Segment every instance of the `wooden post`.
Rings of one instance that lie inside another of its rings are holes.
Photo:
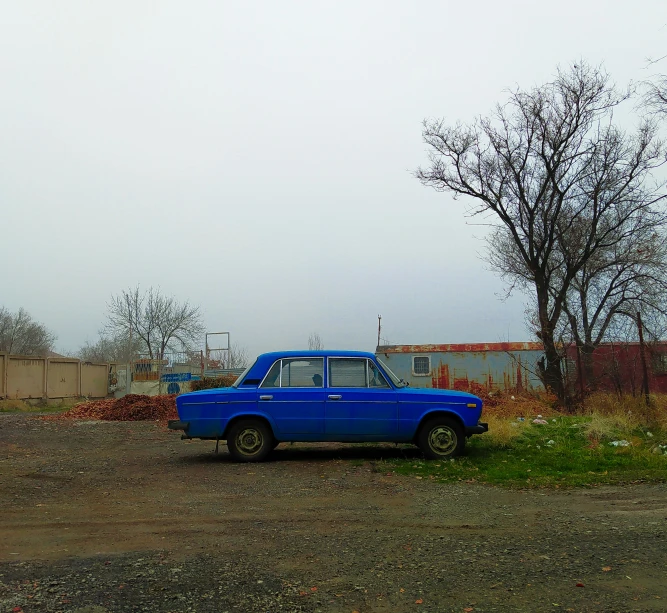
[[[640,356],[642,365],[643,377],[643,392],[644,390],[646,404],[650,405],[649,386],[648,373],[643,332],[643,327],[640,312],[637,312],[637,322],[640,346]]]

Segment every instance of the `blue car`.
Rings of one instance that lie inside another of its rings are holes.
[[[487,424],[479,421],[482,410],[482,399],[469,393],[447,390],[410,388],[373,354],[349,351],[289,351],[262,354],[242,373],[231,387],[185,393],[176,398],[179,420],[169,421],[169,428],[184,431],[183,437],[226,441],[230,453],[235,460],[243,462],[263,461],[280,442],[387,442],[416,444],[428,459],[441,459],[458,455],[463,451],[467,437],[488,431]]]

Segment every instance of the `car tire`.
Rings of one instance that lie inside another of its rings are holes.
[[[453,457],[460,455],[463,451],[465,447],[465,438],[463,429],[459,423],[454,419],[442,416],[437,416],[426,421],[422,425],[417,436],[416,443],[426,458],[435,460]]]
[[[235,422],[231,427],[227,436],[227,444],[230,454],[235,461],[240,462],[259,462],[264,460],[272,450],[274,446],[274,437],[271,429],[265,422],[255,419],[245,419]]]

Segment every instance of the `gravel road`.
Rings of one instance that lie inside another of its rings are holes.
[[[667,611],[667,487],[642,485],[561,491],[547,490],[511,491],[472,483],[442,484],[393,474],[383,460],[405,453],[391,446],[313,445],[280,445],[270,462],[254,465],[233,464],[223,444],[217,457],[211,442],[185,441],[156,422],[60,422],[9,414],[0,416],[0,611],[104,613],[120,611],[245,613],[282,611],[365,612]]]

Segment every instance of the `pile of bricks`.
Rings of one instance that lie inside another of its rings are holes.
[[[76,405],[71,409],[58,415],[53,416],[54,419],[78,419],[112,421],[142,421],[147,420],[158,421],[178,418],[175,401],[176,395],[166,395],[152,396],[129,394],[121,398],[92,401]]]

